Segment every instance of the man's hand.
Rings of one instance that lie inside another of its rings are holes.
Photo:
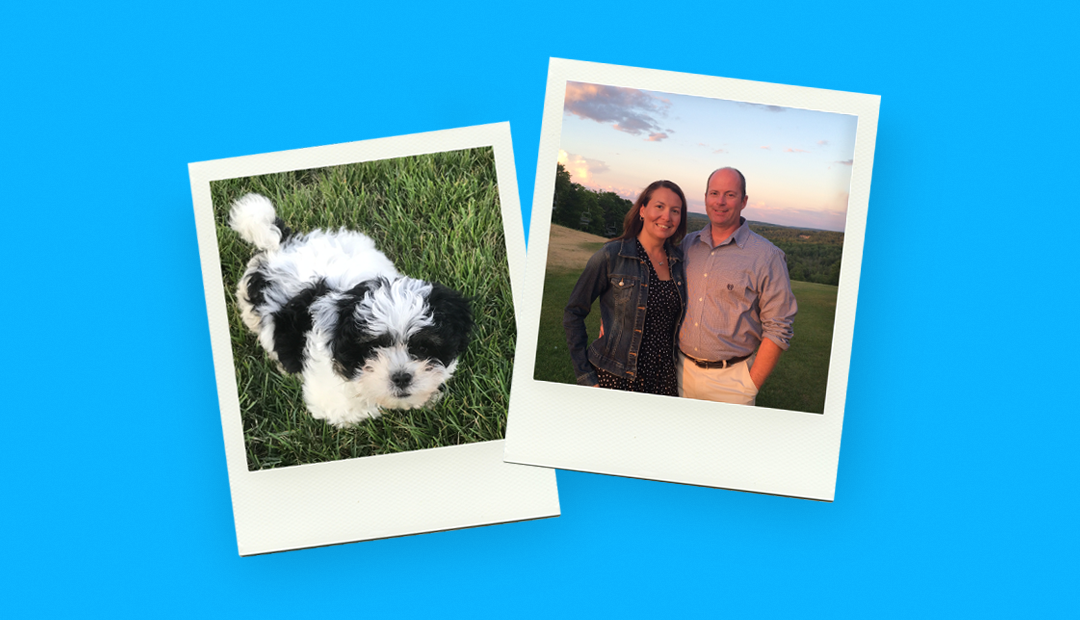
[[[769,339],[763,339],[756,356],[753,364],[750,370],[750,375],[752,380],[759,390],[765,382],[773,370],[783,350]]]

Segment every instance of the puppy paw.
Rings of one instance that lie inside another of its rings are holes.
[[[368,419],[375,419],[381,414],[381,410],[375,408],[362,410],[352,409],[341,411],[331,412],[324,418],[326,422],[337,428],[347,428],[356,426]],[[321,417],[316,415],[315,417]]]

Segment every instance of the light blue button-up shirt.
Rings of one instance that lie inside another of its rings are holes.
[[[713,247],[710,227],[688,234],[681,244],[685,262],[688,297],[687,311],[679,334],[679,346],[683,353],[699,360],[718,361],[750,355],[757,350],[763,338],[767,338],[786,351],[793,335],[793,321],[797,311],[797,303],[792,292],[784,252],[763,237],[753,232],[742,217],[741,226],[723,243]]]

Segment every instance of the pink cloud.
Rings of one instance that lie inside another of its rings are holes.
[[[573,181],[583,184],[587,184],[592,179],[594,174],[604,172],[610,170],[605,162],[598,160],[587,158],[580,155],[568,153],[564,150],[560,150],[558,156],[558,161],[570,174]]]
[[[746,219],[785,226],[803,227],[844,232],[846,215],[845,211],[788,208],[771,205],[763,201],[756,201],[747,205],[743,214]]]

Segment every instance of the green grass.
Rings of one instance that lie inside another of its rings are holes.
[[[249,469],[255,470],[502,439],[504,435],[516,338],[512,298],[492,148],[465,150],[212,182],[211,186]],[[471,298],[476,326],[471,341],[443,398],[434,408],[384,412],[380,418],[341,430],[311,417],[304,406],[299,378],[282,374],[240,320],[235,298],[236,285],[255,250],[226,225],[231,202],[249,191],[269,196],[283,221],[296,232],[344,227],[366,233],[405,275],[444,283]]]
[[[797,281],[792,281],[792,289],[798,303],[799,310],[794,322],[794,335],[790,347],[781,357],[775,369],[758,395],[756,402],[758,406],[813,413],[823,413],[836,308],[837,286]]]
[[[794,323],[794,336],[789,350],[782,355],[776,367],[757,397],[757,406],[793,411],[823,413],[836,303],[837,286],[792,281],[792,287],[800,309]],[[576,383],[562,324],[563,310],[581,271],[551,269],[545,277],[534,379],[571,384]],[[598,337],[600,320],[598,302],[594,302],[593,308],[586,320],[587,329],[591,339]]]
[[[562,323],[564,310],[574,286],[581,273],[562,270],[549,270],[546,274],[544,283],[536,361],[534,369],[534,379],[562,383],[577,384]],[[598,337],[600,324],[599,302],[594,302],[592,309],[585,322],[590,341]]]

